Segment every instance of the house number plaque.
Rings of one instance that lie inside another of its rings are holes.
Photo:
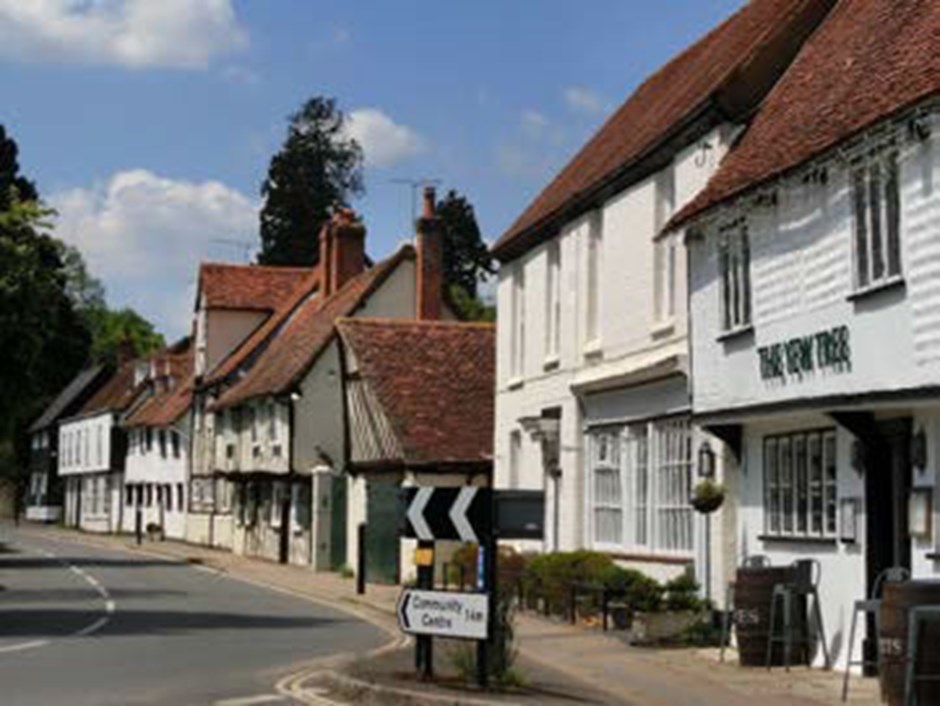
[[[818,369],[848,370],[851,366],[851,356],[850,339],[848,326],[843,325],[815,333],[760,347],[757,351],[762,379],[785,379],[789,377],[799,378]]]

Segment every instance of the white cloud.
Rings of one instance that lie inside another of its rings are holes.
[[[525,134],[531,137],[540,137],[549,126],[549,122],[548,118],[538,111],[532,110],[525,110],[521,116],[522,128]]]
[[[604,102],[600,96],[589,88],[577,86],[573,86],[566,89],[563,94],[564,101],[569,108],[577,112],[589,114],[596,114],[605,110],[605,106]]]
[[[349,135],[359,143],[363,150],[366,162],[369,166],[384,167],[394,166],[424,151],[427,145],[424,139],[410,127],[396,123],[379,109],[365,108],[349,112],[347,130]]]
[[[261,79],[260,75],[251,69],[243,66],[235,65],[230,65],[223,68],[220,73],[223,79],[231,83],[252,86],[259,84]]]
[[[60,192],[49,199],[59,214],[55,235],[81,251],[93,275],[102,279],[107,289],[109,302],[114,306],[132,305],[171,338],[188,332],[198,263],[211,250],[225,253],[232,260],[242,254],[231,250],[221,251],[216,241],[220,238],[256,242],[259,204],[240,192],[216,181],[192,182],[161,177],[143,169],[117,172],[103,184]]]
[[[245,48],[248,40],[246,30],[239,24],[230,0],[6,0],[0,0],[0,55],[20,61],[48,62],[52,61],[124,66],[133,68],[160,67],[195,69],[206,68],[215,57]]]

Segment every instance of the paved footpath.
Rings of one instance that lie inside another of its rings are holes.
[[[753,706],[756,697],[762,706],[815,706],[840,703],[841,674],[795,667],[788,675],[784,670],[742,669],[731,661],[718,663],[716,650],[686,649],[643,649],[628,647],[616,635],[552,622],[526,613],[518,616],[517,629],[521,652],[527,660],[541,663],[573,681],[610,694],[611,703],[632,703],[638,706]],[[400,645],[394,613],[400,587],[369,584],[366,596],[356,596],[354,582],[332,573],[313,573],[309,568],[280,565],[238,556],[228,552],[171,541],[144,544],[138,549],[128,538],[83,534],[71,530],[39,528],[23,530],[45,537],[53,537],[202,564],[242,580],[274,588],[350,612],[372,623],[385,633],[385,650]],[[879,703],[875,679],[853,679],[849,702],[853,706],[874,706]],[[303,692],[304,674],[319,671],[325,663],[319,662],[296,674],[290,685],[298,694]]]

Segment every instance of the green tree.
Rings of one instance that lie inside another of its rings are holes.
[[[260,190],[264,201],[260,216],[260,233],[262,248],[258,259],[261,264],[276,265],[310,265],[318,262],[319,252],[317,234],[335,206],[348,206],[350,198],[364,193],[362,174],[363,155],[360,146],[345,133],[346,117],[337,106],[335,99],[318,96],[308,100],[299,111],[290,117],[287,137],[279,152],[272,157],[267,176]]]
[[[9,439],[14,432],[35,415],[77,372],[86,361],[91,335],[66,292],[66,279],[58,241],[43,231],[49,212],[36,201],[21,201],[14,186],[8,192],[7,209],[0,212],[0,352],[0,390],[0,439]]]
[[[153,325],[132,308],[113,310],[102,308],[88,310],[86,313],[88,324],[92,334],[91,357],[95,362],[113,365],[117,363],[119,348],[126,342],[130,344],[130,352],[137,358],[157,351],[165,347],[164,337],[154,330]]]
[[[446,296],[458,315],[465,320],[495,321],[495,307],[485,304],[478,296],[478,285],[494,272],[493,262],[478,225],[473,207],[466,198],[452,189],[437,204],[437,213],[443,222],[444,230],[443,252],[444,266],[444,278],[447,288]]]

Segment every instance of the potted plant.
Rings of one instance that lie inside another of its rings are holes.
[[[698,597],[699,586],[691,574],[687,572],[669,581],[663,586],[659,586],[660,593],[656,600],[644,606],[645,610],[638,611],[634,616],[632,638],[633,644],[648,645],[674,642],[692,626],[701,621],[705,603]]]
[[[712,513],[722,506],[725,496],[725,490],[723,485],[711,479],[705,479],[696,484],[692,491],[690,503],[695,510],[701,513],[706,514]]]

